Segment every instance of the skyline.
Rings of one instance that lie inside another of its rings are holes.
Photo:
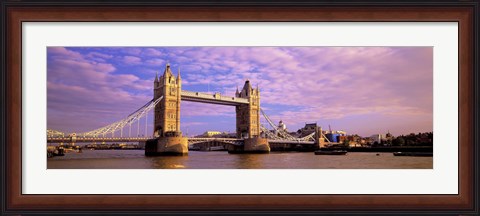
[[[275,123],[283,119],[290,131],[296,131],[307,123],[316,122],[326,130],[330,124],[333,130],[343,130],[350,134],[365,136],[389,131],[395,135],[433,131],[433,47],[165,47],[94,47],[90,48],[74,47],[48,47],[47,52],[47,128],[63,131],[68,133],[89,131],[122,119],[150,100],[153,94],[153,81],[156,73],[162,74],[168,61],[176,75],[179,68],[182,75],[182,86],[184,90],[207,92],[220,92],[224,95],[233,96],[237,87],[241,88],[247,78],[254,86],[260,86],[261,106]],[[209,130],[235,132],[235,108],[227,106],[182,102],[181,113],[181,130],[189,135],[197,135]],[[151,114],[149,114],[149,133],[153,133]]]

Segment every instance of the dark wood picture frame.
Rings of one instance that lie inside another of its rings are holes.
[[[2,214],[107,212],[114,213],[165,213],[180,212],[185,213],[204,212],[253,212],[257,213],[274,212],[319,213],[429,213],[478,214],[478,157],[479,109],[478,105],[479,91],[478,56],[479,3],[475,1],[444,1],[436,2],[424,1],[399,2],[377,1],[344,1],[334,2],[313,0],[289,1],[201,1],[193,2],[185,1],[167,2],[133,1],[102,2],[98,1],[2,1],[1,10],[1,131],[2,193]],[[131,21],[135,22],[154,21],[252,21],[256,22],[269,21],[337,21],[369,21],[428,22],[447,21],[458,22],[459,28],[459,131],[463,131],[459,138],[459,193],[455,195],[280,195],[71,195],[32,195],[22,194],[21,186],[22,170],[22,57],[22,22],[45,21],[51,22],[62,21],[74,22],[79,21]]]

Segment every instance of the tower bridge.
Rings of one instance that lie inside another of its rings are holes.
[[[183,90],[180,69],[175,77],[168,63],[163,73],[160,77],[156,74],[153,84],[153,99],[130,115],[123,119],[106,126],[87,132],[65,137],[63,133],[51,130],[47,131],[47,142],[93,142],[97,141],[110,142],[146,142],[145,151],[146,156],[159,155],[187,155],[189,144],[203,143],[214,143],[225,146],[230,153],[268,153],[271,145],[303,145],[320,146],[326,138],[319,128],[314,132],[304,137],[298,138],[292,136],[283,130],[279,130],[260,107],[260,89],[252,87],[250,81],[246,80],[242,89],[237,89],[234,96],[225,96],[218,93],[208,93]],[[224,138],[188,138],[183,136],[180,127],[180,113],[181,101],[187,101],[231,106],[235,106],[236,116],[236,138],[232,139]],[[153,137],[131,137],[132,123],[137,122],[137,135],[140,127],[140,118],[145,117],[145,131],[147,131],[147,125],[148,111],[154,109]],[[273,130],[268,129],[259,122],[262,114]],[[124,137],[124,129],[128,128],[128,137]],[[114,137],[114,134],[120,132],[120,137]],[[106,137],[110,133],[113,137]]]
[[[237,138],[242,138],[244,142],[243,146],[231,145],[227,146],[229,151],[262,152],[270,152],[267,138],[260,137],[260,94],[259,87],[253,89],[248,79],[245,83],[241,91],[237,90],[234,97],[227,97],[223,96],[218,93],[212,94],[197,92],[183,91],[181,75],[179,69],[176,78],[172,72],[169,64],[167,64],[162,76],[156,75],[154,82],[154,96],[153,100],[162,99],[156,104],[154,113],[154,133],[155,139],[147,141],[145,149],[146,155],[161,155],[166,154],[183,155],[188,153],[188,138],[182,136],[180,129],[180,108],[182,100],[195,102],[236,106],[236,128]]]

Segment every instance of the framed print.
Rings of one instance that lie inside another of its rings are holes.
[[[478,126],[478,2],[442,2],[390,3],[385,1],[336,3],[320,1],[238,2],[96,2],[88,3],[40,1],[34,4],[29,2],[2,2],[2,192],[4,213],[121,213],[286,213],[291,212],[327,214],[338,213],[437,213],[478,214]]]

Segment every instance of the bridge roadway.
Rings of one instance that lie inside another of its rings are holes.
[[[249,103],[248,99],[244,98],[235,97],[223,96],[219,93],[209,94],[207,93],[197,92],[182,90],[181,93],[181,100],[185,101],[189,101],[206,103],[215,104],[226,105],[237,106],[243,104],[249,104]]]
[[[72,137],[47,137],[47,142],[51,143],[54,142],[72,142],[74,139],[74,142],[137,142],[148,141],[146,140],[151,139],[154,137],[99,137],[75,137],[73,140]],[[242,141],[242,139],[232,138],[188,138],[189,142],[191,141],[194,142],[215,141]]]
[[[72,137],[47,137],[47,143],[71,142],[77,143],[78,142],[143,142],[153,138],[154,137],[75,137],[73,140]]]
[[[72,142],[76,143],[87,142],[144,142],[154,137],[76,137],[73,139],[70,137],[47,137],[47,143],[59,143],[63,142],[65,143]],[[201,143],[202,142],[214,141],[225,142],[233,144],[243,142],[243,139],[231,138],[188,138],[189,144]],[[299,141],[281,140],[277,140],[269,139],[268,142],[274,144],[291,144],[310,145],[315,143],[312,141]]]

